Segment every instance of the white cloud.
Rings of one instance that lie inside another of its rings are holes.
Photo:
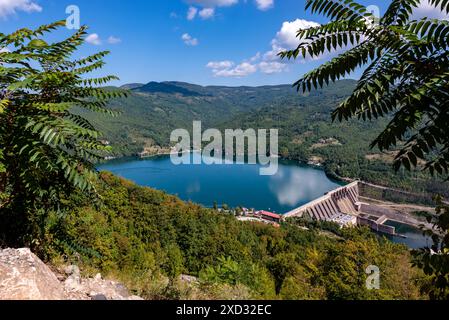
[[[42,7],[32,0],[0,0],[0,17],[4,18],[9,15],[14,14],[18,11],[24,11],[29,13],[32,12],[40,12],[42,11]]]
[[[274,0],[256,0],[257,8],[260,10],[265,11],[270,9],[274,7]]]
[[[187,33],[186,33],[181,36],[183,37],[181,37],[185,44],[189,46],[197,46],[199,43],[198,39],[193,37]]]
[[[203,19],[209,19],[214,17],[215,13],[215,9],[213,8],[204,8],[199,12],[199,16]]]
[[[209,62],[206,66],[206,67],[214,70],[227,69],[228,69],[234,66],[234,62],[227,60],[223,61],[215,61]]]
[[[189,20],[193,20],[196,16],[198,12],[198,9],[194,7],[190,6],[192,7],[189,7],[187,14],[187,19]]]
[[[422,0],[418,8],[415,9],[413,13],[412,18],[414,20],[418,20],[426,17],[429,18],[448,20],[449,20],[449,14],[440,10],[440,9],[430,4],[429,0]]]
[[[90,34],[90,35],[86,37],[85,41],[90,44],[95,45],[101,45],[102,43],[102,42],[98,34],[94,33],[95,34]]]
[[[315,22],[301,19],[297,19],[293,21],[285,21],[282,26],[279,32],[277,32],[276,36],[271,42],[271,50],[264,54],[264,60],[269,61],[280,61],[278,54],[283,51],[294,49],[299,45],[300,41],[297,37],[297,32],[301,29],[305,29],[321,25]]]
[[[280,45],[285,47],[288,49],[292,49],[297,47],[300,41],[297,37],[297,32],[301,29],[307,29],[313,27],[317,27],[321,25],[315,22],[302,19],[297,19],[290,22],[288,21],[284,22],[282,26],[280,31],[277,33],[276,37],[273,41]]]
[[[215,8],[222,7],[229,7],[238,4],[240,0],[185,0],[190,6],[187,15],[187,20],[193,20],[198,15],[203,19],[209,19],[215,17]],[[254,1],[258,9],[264,11],[271,9],[274,5],[274,0],[251,0]],[[203,8],[199,11],[196,7],[200,7]],[[248,0],[244,0],[245,4]]]
[[[122,42],[123,41],[119,38],[114,36],[110,36],[107,41],[110,44],[118,44]]]
[[[260,60],[261,56],[261,53],[259,52],[257,52],[256,55],[255,55],[249,59],[249,62],[253,63],[259,60]]]
[[[188,0],[188,3],[197,5],[205,8],[224,7],[230,6],[234,5],[238,3],[238,0]]]
[[[0,53],[7,53],[11,51],[7,48],[5,47],[4,47],[2,48],[0,48]]]
[[[282,51],[293,49],[299,45],[300,41],[297,37],[298,30],[319,26],[316,22],[299,19],[295,19],[297,20],[284,22],[280,30],[271,42],[271,49],[263,54],[259,52],[252,57],[235,66],[234,62],[228,60],[216,62],[210,62],[207,66],[213,73],[215,77],[243,77],[259,71],[269,75],[288,71],[288,61],[282,61],[278,55]],[[299,62],[305,63],[304,59]]]
[[[275,61],[268,62],[264,61],[262,61],[259,65],[260,70],[262,73],[269,74],[281,73],[286,71],[287,69],[288,71],[288,66],[284,63],[279,62]]]
[[[209,62],[205,67],[212,69],[213,75],[216,77],[244,77],[257,72],[258,68],[257,65],[248,62],[244,62],[236,66],[234,62],[227,60],[222,61],[217,61]]]
[[[214,76],[219,77],[238,77],[238,78],[247,76],[256,72],[257,72],[258,68],[257,66],[248,62],[244,62],[232,68],[219,69],[213,70]]]
[[[212,70],[213,75],[216,77],[237,77],[239,78],[247,76],[259,71],[266,74],[271,74],[280,73],[285,71],[289,68],[286,64],[279,62],[265,62],[267,61],[258,62],[261,56],[256,56],[250,59],[237,65],[232,61],[227,60],[221,61],[213,61],[208,63],[206,67]]]

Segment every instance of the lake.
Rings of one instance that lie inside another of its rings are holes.
[[[215,201],[219,206],[226,204],[231,207],[239,206],[261,210],[267,210],[282,214],[286,213],[323,195],[328,192],[342,186],[339,183],[328,178],[323,170],[309,166],[301,165],[297,162],[289,161],[280,161],[277,174],[273,176],[260,176],[259,171],[261,165],[240,164],[228,165],[173,165],[169,156],[158,156],[144,159],[136,158],[126,158],[109,161],[98,166],[98,170],[105,170],[132,181],[139,185],[151,187],[178,196],[183,200],[197,203],[207,207],[212,207]],[[429,239],[423,236],[420,230],[410,226],[387,220],[386,224],[396,227],[397,232],[405,237],[382,235],[394,242],[405,244],[411,248],[419,248],[428,245]],[[199,157],[200,155],[196,153],[192,157]]]
[[[239,206],[261,210],[267,210],[282,214],[309,202],[340,186],[340,184],[329,179],[323,170],[289,161],[280,161],[278,173],[273,176],[259,176],[260,165],[241,164],[227,165],[173,165],[168,155],[144,159],[132,158],[113,160],[98,166],[98,169],[108,171],[132,181],[139,185],[151,187],[178,196],[183,200],[190,201],[209,207],[213,206],[215,201],[219,206],[226,204],[231,207]],[[194,157],[200,157],[195,152]]]

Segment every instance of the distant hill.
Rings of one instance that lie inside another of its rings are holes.
[[[138,88],[143,86],[146,84],[136,83],[129,83],[131,84],[126,84],[120,87],[121,89],[125,89],[130,90]]]
[[[132,155],[154,146],[168,147],[171,131],[180,128],[191,130],[193,121],[200,120],[203,124],[203,129],[212,128],[278,128],[280,136],[280,153],[285,158],[318,164],[322,164],[330,175],[362,179],[368,181],[400,188],[427,191],[449,195],[449,186],[422,173],[411,174],[406,172],[393,173],[391,163],[395,153],[381,153],[377,150],[370,150],[369,145],[386,123],[387,119],[373,122],[354,121],[339,123],[332,123],[331,114],[341,101],[351,94],[357,82],[353,80],[341,80],[327,87],[304,94],[298,92],[290,85],[251,87],[202,86],[181,82],[148,83],[144,85],[133,83],[122,87],[131,90],[129,98],[113,100],[109,107],[122,112],[121,116],[112,119],[93,113],[86,114],[93,124],[105,134],[105,138],[111,142],[116,156],[125,156]]]
[[[151,82],[142,86],[138,86],[132,89],[133,91],[147,93],[152,93],[175,94],[180,94],[184,96],[203,96],[198,92],[196,92],[175,84],[167,82],[160,83],[156,82]]]
[[[202,86],[180,82],[165,82],[161,83],[152,82],[142,85],[137,83],[127,84],[121,87],[130,90],[130,96],[125,99],[117,99],[111,102],[109,107],[122,113],[119,117],[110,119],[98,114],[92,113],[85,114],[104,134],[114,147],[117,156],[136,154],[152,144],[164,147],[169,145],[170,132],[178,128],[191,128],[193,120],[201,120],[205,127],[213,128],[239,115],[246,114],[270,105],[277,105],[287,98],[293,101],[298,97],[298,93],[289,85],[253,87]]]

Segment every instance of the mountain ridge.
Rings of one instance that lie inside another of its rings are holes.
[[[249,85],[232,86],[226,85],[202,85],[194,83],[187,82],[181,81],[171,80],[169,81],[150,81],[146,83],[126,83],[117,87],[124,89],[138,89],[145,86],[150,85],[169,85],[176,86],[184,88],[190,88],[203,89],[201,90],[208,89],[258,89],[283,88],[290,89],[295,92],[297,92],[296,88],[292,85],[287,83],[258,85],[253,86]],[[338,83],[355,83],[358,81],[354,79],[342,79],[335,82]],[[333,84],[329,84],[329,85],[319,89],[325,89],[326,87],[333,86]]]
[[[448,185],[429,178],[422,173],[416,173],[416,177],[409,173],[394,174],[391,163],[395,155],[394,151],[386,154],[376,149],[370,150],[369,145],[377,136],[386,124],[387,119],[372,122],[353,119],[348,122],[336,123],[332,122],[331,115],[334,109],[353,92],[357,82],[353,80],[341,80],[326,87],[306,93],[298,92],[291,85],[282,85],[255,87],[202,86],[183,82],[150,83],[150,92],[136,88],[130,91],[129,98],[112,100],[108,108],[120,111],[122,116],[105,120],[104,116],[91,113],[85,115],[105,136],[112,146],[116,157],[131,156],[145,151],[151,154],[160,152],[169,148],[171,132],[176,129],[185,129],[192,131],[192,121],[202,121],[203,128],[233,129],[243,129],[247,128],[260,129],[274,128],[279,129],[279,150],[282,157],[307,163],[322,165],[330,176],[351,178],[408,190],[412,189],[448,195]],[[156,92],[158,88],[162,88],[162,92]]]

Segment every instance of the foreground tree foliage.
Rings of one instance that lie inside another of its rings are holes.
[[[413,12],[421,0],[393,0],[382,18],[377,18],[364,7],[352,0],[308,0],[306,6],[313,13],[319,13],[330,19],[330,23],[298,31],[298,37],[301,41],[296,49],[281,53],[282,57],[290,59],[302,58],[318,58],[327,52],[332,53],[339,49],[344,51],[335,58],[303,76],[294,86],[305,91],[319,87],[349,75],[358,68],[363,68],[364,72],[351,96],[339,105],[332,118],[340,120],[356,117],[369,120],[389,116],[391,120],[385,129],[372,143],[372,147],[377,147],[382,151],[400,145],[401,150],[396,157],[394,166],[398,170],[402,165],[408,169],[418,166],[420,161],[425,162],[425,166],[431,173],[447,174],[449,162],[449,132],[446,127],[449,122],[448,87],[449,69],[448,41],[449,21],[425,18],[418,21],[412,19]],[[449,11],[449,1],[433,0],[429,2],[438,10]]]
[[[433,244],[430,248],[425,248],[414,252],[414,257],[413,264],[423,269],[424,273],[430,277],[428,283],[422,287],[423,291],[433,299],[449,300],[449,216],[449,206],[444,204],[444,203],[440,197],[437,198],[438,206],[436,210],[437,216],[435,217],[429,217],[427,220],[435,225],[437,233],[427,232],[429,236],[432,236]]]
[[[43,38],[45,34],[65,26],[65,21],[60,22],[42,26],[35,30],[21,29],[9,35],[0,34],[0,217],[0,244],[17,245],[31,244],[31,240],[37,237],[47,210],[58,206],[61,195],[70,193],[74,188],[94,193],[92,181],[97,176],[92,164],[103,156],[109,149],[99,140],[100,134],[89,122],[74,111],[76,107],[102,113],[113,114],[106,106],[108,99],[123,96],[121,92],[107,90],[96,87],[117,78],[113,76],[98,78],[87,78],[86,74],[100,68],[104,65],[103,59],[109,52],[101,52],[83,59],[71,60],[71,55],[83,44],[86,33],[86,26],[65,40],[49,44]]]
[[[393,0],[383,16],[378,19],[364,7],[352,0],[308,0],[306,6],[313,13],[319,13],[330,19],[330,23],[298,31],[298,37],[301,41],[297,48],[280,54],[282,58],[295,59],[301,56],[305,58],[316,58],[326,53],[332,53],[338,50],[344,50],[341,54],[302,77],[295,85],[300,90],[309,91],[349,75],[359,67],[365,70],[351,96],[340,104],[333,114],[333,120],[348,120],[354,117],[369,120],[385,117],[390,120],[387,126],[371,145],[383,151],[399,146],[400,151],[395,158],[394,166],[397,171],[403,166],[409,170],[422,165],[432,174],[447,175],[449,163],[449,131],[447,127],[449,120],[449,50],[449,21],[426,18],[419,20],[413,20],[413,11],[420,5],[421,0]],[[431,278],[430,284],[422,289],[435,299],[447,299],[449,285],[448,218],[447,209],[442,201],[437,210],[439,215],[435,221],[439,234],[434,235],[434,247],[415,252],[415,264],[422,268]],[[432,0],[428,2],[437,10],[449,12],[449,0]]]

